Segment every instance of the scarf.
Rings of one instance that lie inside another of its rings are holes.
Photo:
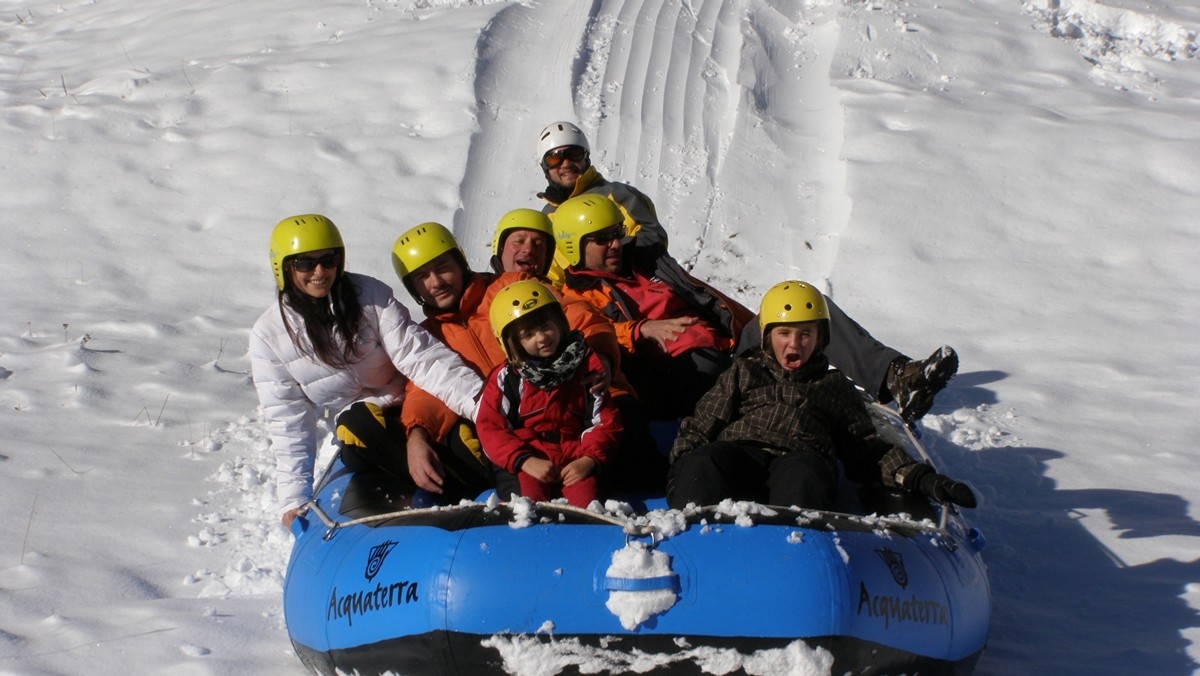
[[[575,375],[578,369],[590,352],[586,342],[579,331],[571,331],[567,335],[563,345],[554,357],[546,358],[538,358],[526,356],[523,360],[515,364],[515,370],[522,380],[542,390],[552,390]]]

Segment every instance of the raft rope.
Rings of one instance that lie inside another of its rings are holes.
[[[304,504],[304,509],[314,514],[330,529],[324,539],[329,539],[339,529],[355,525],[366,524],[395,519],[408,519],[450,511],[469,510],[488,508],[484,503],[478,503],[450,506],[441,506],[426,508],[406,509],[343,521],[335,521],[325,513],[314,500]],[[598,513],[582,508],[566,504],[546,502],[535,502],[535,507],[540,510],[572,513],[590,518],[597,521],[620,527],[628,537],[649,537],[655,540],[660,530],[652,524],[637,524],[627,519]]]
[[[652,537],[659,532],[658,528],[651,524],[645,524],[639,525],[628,519],[602,514],[572,505],[559,503],[539,502],[534,504],[540,509],[547,509],[555,511],[572,513],[594,519],[598,521],[621,527],[627,536],[642,537]]]
[[[420,517],[452,511],[492,509],[483,503],[476,503],[425,508],[411,508],[338,522],[324,512],[316,502],[311,501],[303,507],[317,516],[329,529],[323,537],[327,541],[340,529],[356,525],[367,524],[395,519],[410,520]],[[621,528],[628,541],[638,538],[649,538],[651,548],[668,538],[659,526],[649,523],[638,523],[628,518],[602,514],[568,504],[536,501],[535,506],[538,510],[576,514],[601,523],[606,523]],[[902,519],[857,517],[870,525],[891,529],[906,530],[913,529],[940,537],[951,543],[956,540],[947,529],[947,515],[949,510],[943,506],[940,523],[936,527]],[[498,503],[505,506],[513,503]],[[781,506],[779,510],[788,511]]]

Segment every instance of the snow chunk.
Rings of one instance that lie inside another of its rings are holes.
[[[509,522],[510,527],[518,529],[528,527],[537,522],[536,506],[534,502],[528,498],[522,497],[515,497],[509,504],[513,514],[513,520]]]
[[[733,517],[735,524],[742,527],[750,527],[754,525],[754,516],[774,516],[778,513],[770,508],[754,502],[736,501],[729,499],[723,499],[716,507],[715,511],[723,515]]]
[[[628,630],[633,630],[652,616],[666,611],[675,604],[677,597],[673,589],[657,589],[644,591],[611,591],[605,606],[619,618],[623,627]],[[609,578],[642,579],[671,576],[670,556],[660,551],[651,549],[641,542],[631,541],[622,549],[613,553],[613,562],[605,573]]]

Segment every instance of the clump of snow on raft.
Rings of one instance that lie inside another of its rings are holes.
[[[737,501],[726,498],[717,505],[714,511],[719,514],[733,518],[735,524],[741,527],[752,527],[755,523],[754,517],[759,515],[771,517],[777,514],[775,510],[755,502]]]
[[[617,616],[625,630],[633,630],[652,616],[666,611],[675,604],[678,595],[671,589],[654,589],[642,591],[611,591],[605,606]],[[629,541],[623,549],[614,552],[612,563],[606,573],[607,577],[619,579],[641,579],[667,577],[672,575],[669,556],[663,552],[648,548],[643,542]]]

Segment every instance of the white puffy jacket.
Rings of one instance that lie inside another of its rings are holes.
[[[253,378],[268,425],[271,443],[277,462],[277,495],[285,511],[301,506],[311,498],[314,463],[318,446],[317,419],[339,412],[356,401],[370,401],[382,407],[398,405],[404,398],[406,377],[447,404],[455,413],[474,420],[482,379],[456,354],[413,321],[407,309],[396,300],[390,287],[376,278],[347,272],[363,309],[362,328],[358,335],[360,360],[348,367],[334,368],[297,349],[283,324],[278,303],[272,305],[255,322],[248,345]],[[288,321],[302,341],[307,342],[300,316],[285,302]]]

